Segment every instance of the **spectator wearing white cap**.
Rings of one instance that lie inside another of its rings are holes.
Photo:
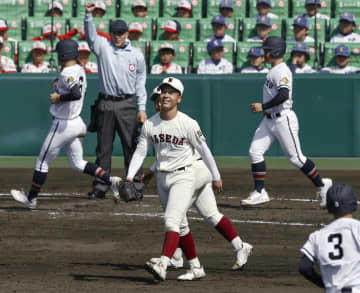
[[[49,63],[45,61],[44,60],[47,54],[47,51],[45,43],[40,41],[35,41],[32,46],[31,57],[32,55],[32,62],[27,63],[23,65],[21,72],[24,73],[48,73],[49,71]]]
[[[42,28],[42,35],[35,37],[30,39],[30,41],[52,40],[55,40],[57,37],[59,40],[70,39],[75,35],[79,32],[78,31],[77,29],[73,29],[63,35],[59,35],[59,33],[54,24],[53,26],[50,24],[44,24]]]
[[[166,39],[164,40],[173,41],[182,41],[179,37],[179,36],[181,32],[181,25],[178,21],[174,20],[168,20],[162,27],[161,29],[164,30],[164,35],[160,37],[161,40]]]
[[[130,41],[145,41],[145,39],[141,38],[141,37],[143,33],[143,27],[141,23],[137,22],[132,22],[131,24],[130,22],[128,29],[129,35],[128,37]]]
[[[132,5],[132,12],[135,17],[140,17],[142,18],[147,17],[147,7],[146,3],[142,0],[135,0],[133,4]]]
[[[106,6],[104,2],[100,1],[95,1],[94,4],[95,4],[95,8],[93,12],[92,11],[92,16],[95,18],[100,18],[104,16],[106,12]]]
[[[91,53],[91,51],[86,41],[81,41],[83,42],[79,42],[78,47],[79,54],[78,59],[78,63],[85,69],[86,73],[98,73],[98,67],[96,63],[92,62],[89,61]]]
[[[175,50],[172,44],[168,43],[163,43],[158,51],[161,64],[154,64],[151,69],[151,74],[183,74],[181,66],[172,62],[175,56]]]
[[[61,17],[62,17],[63,13],[63,7],[60,2],[56,1],[55,0],[52,4],[50,1],[48,9],[46,13],[46,16]]]
[[[339,43],[359,43],[360,41],[360,35],[354,32],[354,28],[356,27],[356,19],[353,13],[351,12],[345,12],[340,15],[339,24],[339,33],[338,33],[331,38],[330,42]]]
[[[8,24],[6,20],[2,18],[0,18],[0,36],[3,37],[3,40],[6,41],[16,42],[17,44],[17,40],[13,38],[9,37],[9,28]]]
[[[177,5],[176,10],[176,12],[175,17],[186,18],[191,18],[193,17],[192,12],[192,6],[190,2],[186,0],[180,0]]]
[[[16,72],[16,68],[15,64],[13,60],[1,54],[4,48],[4,41],[2,37],[0,37],[0,73],[12,73]]]

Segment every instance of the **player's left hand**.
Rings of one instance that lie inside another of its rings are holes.
[[[147,115],[145,111],[142,110],[138,112],[137,117],[137,121],[141,123],[144,123],[147,118]]]
[[[221,180],[213,181],[212,184],[213,190],[217,193],[218,193],[222,192],[223,188],[222,190],[222,180],[220,179]]]
[[[60,102],[60,94],[56,92],[53,92],[50,96],[51,103],[55,104]]]
[[[260,103],[255,103],[251,104],[251,111],[254,113],[261,112],[263,111],[262,104]]]

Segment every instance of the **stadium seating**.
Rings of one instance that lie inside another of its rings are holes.
[[[246,41],[249,38],[253,37],[257,35],[255,27],[256,27],[256,18],[247,18],[242,20],[242,26],[243,30],[242,31],[242,41]],[[272,30],[269,34],[269,36],[282,36],[282,31],[283,23],[281,19],[272,19]]]
[[[211,23],[212,18],[210,17],[211,18],[200,19],[200,24],[199,37],[198,39],[199,41],[203,40],[208,37],[213,35],[213,31]],[[234,18],[229,18],[231,19],[227,19],[227,24],[228,22],[226,33],[235,39],[237,39],[239,35],[238,24],[239,26],[238,20]]]
[[[329,42],[333,36],[340,32],[339,25],[339,20],[337,19],[331,19],[330,22],[329,35],[329,40],[328,38]],[[357,25],[356,24],[353,31],[359,34],[360,34],[360,27]]]
[[[24,66],[23,65],[32,61],[31,50],[32,52],[32,46],[34,42],[30,41],[20,41],[18,47],[18,66],[20,69]],[[46,45],[48,53],[44,60],[50,63],[50,60],[52,56],[56,66],[58,66],[57,56],[56,53],[51,54],[52,49],[51,48],[51,42],[49,41],[43,41]],[[54,43],[54,48],[56,47],[56,43]]]
[[[180,0],[163,0],[163,17],[176,17],[176,8]],[[193,14],[193,18],[201,18],[202,16],[202,1],[200,0],[192,0],[194,1],[189,1],[192,5]]]
[[[2,48],[1,55],[5,56],[11,59],[15,62],[15,46],[14,42],[9,42],[5,41],[4,43],[4,47]]]
[[[158,17],[160,16],[159,11],[160,4],[160,0],[144,0],[144,1],[147,5],[147,16],[150,17]],[[132,9],[132,5],[135,0],[121,0],[120,3],[120,17],[127,16],[133,16]]]
[[[170,19],[174,19],[180,23],[181,25],[181,32],[179,36],[180,39],[186,41],[194,41],[196,40],[197,32],[198,21],[196,19],[188,18],[158,18],[157,21],[157,26],[156,39],[159,40],[165,40],[164,33],[165,32],[161,29],[166,22],[166,21]]]
[[[43,25],[52,23],[51,22],[51,18],[49,17],[28,17],[26,20],[26,40],[42,35],[42,29]],[[65,34],[66,30],[66,19],[62,18],[54,18],[54,24],[58,30],[59,34],[61,35]]]
[[[149,45],[149,43],[147,42],[136,41],[132,41],[131,44],[132,46],[140,49],[145,57],[147,56],[147,49]]]
[[[104,16],[108,18],[112,18],[117,17],[120,15],[119,12],[119,8],[120,6],[119,1],[115,0],[111,0],[113,1],[104,1],[104,2],[106,6],[106,12]],[[83,18],[85,14],[85,9],[86,3],[90,2],[86,0],[77,0],[76,13],[77,18],[78,17],[82,17]]]
[[[305,5],[305,1],[307,0],[292,0],[292,17],[294,17],[306,13]],[[321,8],[319,12],[320,13],[328,16],[331,17],[331,0],[322,0],[321,3]]]
[[[324,67],[331,66],[335,65],[335,49],[339,44],[330,43],[326,43],[325,45],[324,54]],[[357,44],[346,44],[350,49],[351,52],[349,65],[353,66],[358,67],[360,68],[360,45],[359,43]]]
[[[232,16],[232,17],[237,18],[242,18],[246,17],[246,2],[248,1],[239,0],[235,0],[233,1],[234,7],[234,12]],[[221,0],[208,0],[207,2],[206,17],[210,18],[212,17],[220,14],[219,7]]]
[[[326,20],[324,19],[317,19],[317,29],[318,41],[321,42],[325,42],[327,36],[326,29]],[[295,17],[291,18],[286,19],[286,39],[290,39],[294,36],[293,31],[293,24]],[[313,19],[309,19],[310,25],[310,29],[308,36],[315,38],[315,20]]]
[[[121,19],[125,21],[128,25],[133,22],[137,22],[141,24],[143,28],[143,33],[142,38],[149,41],[153,39],[153,29],[154,22],[152,18],[137,18],[132,16],[129,16],[125,17],[121,17]]]
[[[333,2],[335,6],[334,8],[335,18],[339,18],[339,17],[343,12],[347,12],[349,11],[353,13],[356,17],[360,17],[360,3],[359,1],[349,0],[337,0]]]
[[[272,8],[270,12],[277,15],[280,18],[288,17],[289,5],[289,0],[280,0],[276,1],[271,1],[272,5]],[[252,17],[258,14],[257,10],[256,9],[256,0],[249,0],[249,16]]]
[[[8,24],[9,30],[8,32],[9,38],[12,38],[19,41],[20,40],[26,39],[25,30],[26,19],[21,17],[7,17],[6,19]]]
[[[33,2],[33,12],[35,17],[44,17],[45,15],[48,10],[49,4],[53,1],[51,0],[28,0]],[[73,0],[57,0],[63,7],[63,17],[68,18],[68,17],[72,17],[73,5]]]
[[[97,30],[105,33],[109,33],[110,18],[104,17],[100,18],[94,18],[93,20]],[[77,17],[79,18],[71,18],[70,21],[70,29],[74,29],[75,28],[79,30],[80,30],[81,33],[83,33],[84,25],[84,19],[81,17]],[[80,38],[80,35],[78,35],[77,38]]]
[[[12,0],[1,0],[0,3],[0,17],[5,18],[5,19],[12,18],[13,19],[17,17],[19,20],[19,17],[25,16],[29,15],[29,0],[20,0],[16,1]]]

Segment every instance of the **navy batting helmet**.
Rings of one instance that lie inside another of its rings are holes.
[[[327,192],[327,208],[329,213],[336,214],[345,214],[354,212],[357,208],[357,200],[356,195],[351,186],[346,184],[341,183],[337,183],[331,186]]]
[[[61,62],[69,61],[70,60],[75,60],[77,59],[79,54],[78,49],[78,43],[75,41],[71,39],[64,39],[66,40],[61,40],[56,46],[56,51],[58,54],[58,60]]]
[[[263,49],[266,50],[270,50],[270,56],[275,59],[277,58],[281,58],[285,54],[286,48],[286,44],[284,40],[280,37],[276,36],[271,36],[267,38],[266,39],[263,44]]]

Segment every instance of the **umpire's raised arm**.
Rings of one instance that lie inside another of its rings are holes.
[[[91,13],[92,13],[95,8],[95,4],[92,2],[86,4],[86,12],[84,22],[85,36],[89,46],[95,55],[99,55],[100,54],[100,50],[102,46],[102,43],[107,41],[105,38],[101,37],[97,34],[96,28],[93,22],[93,18]]]

